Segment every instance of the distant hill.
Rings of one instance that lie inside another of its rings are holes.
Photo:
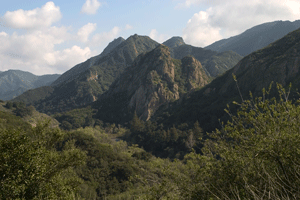
[[[209,78],[206,73],[200,62],[191,56],[182,58],[181,60],[173,59],[170,55],[169,48],[164,45],[161,45],[149,52],[141,54],[135,61],[132,66],[128,67],[120,77],[111,85],[110,89],[99,98],[93,105],[94,108],[99,110],[96,117],[104,122],[122,123],[127,122],[132,118],[134,111],[142,120],[148,120],[161,104],[179,99],[181,95],[196,88],[204,86],[209,82]]]
[[[237,89],[236,83],[233,79],[232,74],[236,75],[238,87],[239,86],[243,99],[249,99],[249,90],[256,96],[262,96],[262,88],[268,88],[272,81],[277,82],[286,87],[291,82],[293,86],[291,91],[290,98],[297,97],[297,90],[300,86],[300,29],[298,29],[280,39],[264,48],[254,52],[244,58],[233,68],[229,70],[223,75],[217,78],[200,90],[193,92],[174,102],[162,107],[158,110],[153,118],[156,122],[171,126],[172,124],[189,123],[191,124],[198,120],[202,128],[206,131],[211,131],[220,126],[218,119],[227,120],[228,115],[224,111],[226,104],[229,104],[233,101],[241,102],[241,97]],[[231,105],[232,112],[235,106]],[[276,87],[274,86],[274,92]]]
[[[1,72],[0,75],[0,99],[5,100],[9,100],[23,93],[27,90],[49,85],[59,77],[61,75],[55,74],[51,75],[47,75],[37,76],[31,73],[19,70],[7,70],[9,71]]]
[[[215,51],[205,49],[200,47],[196,47],[189,45],[185,44],[182,38],[180,37],[174,37],[162,43],[170,48],[171,55],[172,57],[177,59],[181,59],[186,56],[192,56],[201,62],[207,72],[207,74],[213,77],[220,75],[238,63],[242,58],[242,56],[241,56],[235,52],[231,51],[228,51],[223,53],[219,53]]]
[[[223,39],[212,44],[204,48],[211,50],[219,52],[229,51],[230,50],[235,52],[240,55],[245,56],[272,43],[281,38],[290,32],[300,28],[300,20],[297,20],[293,22],[287,21],[276,21],[262,24],[255,26],[236,36],[231,37],[227,39]]]

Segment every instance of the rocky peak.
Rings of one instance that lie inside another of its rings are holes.
[[[175,48],[179,46],[184,45],[185,43],[182,37],[175,36],[171,38],[164,42],[163,44],[170,48]]]
[[[188,56],[181,59],[182,65],[182,74],[184,74],[186,78],[187,86],[187,90],[191,90],[197,87],[201,87],[205,85],[209,82],[209,78],[206,73],[204,68],[203,67],[200,62],[193,57],[192,56]]]
[[[131,120],[132,113],[136,112],[139,117],[144,120],[149,120],[150,118],[158,108],[165,103],[179,99],[180,95],[196,87],[202,86],[208,83],[208,77],[204,71],[200,62],[192,57],[186,57],[181,60],[177,60],[172,58],[168,47],[164,45],[160,45],[153,50],[147,53],[144,53],[137,57],[132,65],[125,70],[123,74],[112,84],[110,88],[95,105],[99,108],[98,112],[98,116],[101,120],[122,123]]]

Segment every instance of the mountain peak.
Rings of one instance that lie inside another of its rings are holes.
[[[184,45],[185,43],[182,37],[176,36],[173,37],[164,42],[163,44],[169,47],[170,48],[175,48],[179,46]]]
[[[102,56],[100,57],[106,56],[108,54],[116,47],[124,41],[125,41],[125,39],[121,37],[120,37],[116,39],[115,38],[112,42],[111,41],[108,45],[103,51],[100,55]]]

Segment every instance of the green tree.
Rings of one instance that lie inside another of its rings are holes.
[[[0,199],[73,199],[77,188],[82,181],[76,176],[72,170],[73,167],[83,164],[85,160],[85,153],[75,148],[72,142],[66,143],[61,151],[57,151],[55,147],[59,140],[62,139],[63,134],[57,129],[50,129],[47,124],[39,124],[31,132],[27,131],[11,129],[0,130]]]
[[[211,161],[213,164],[207,165],[207,170],[201,175],[206,177],[201,188],[199,187],[195,195],[215,197],[222,199],[300,199],[300,136],[299,132],[300,128],[300,111],[299,100],[294,103],[288,100],[289,93],[278,84],[279,98],[265,99],[265,89],[262,97],[244,101],[240,104],[240,108],[236,115],[232,115],[229,111],[227,111],[231,116],[231,120],[221,130],[217,130],[209,135],[214,139],[207,141],[203,150],[207,158],[216,158]]]

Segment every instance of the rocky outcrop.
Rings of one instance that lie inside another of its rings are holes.
[[[217,76],[222,74],[229,69],[230,69],[239,62],[242,58],[242,56],[241,56],[235,52],[231,51],[224,52],[220,53],[211,50],[193,46],[185,44],[182,38],[180,37],[174,37],[163,43],[163,44],[169,47],[170,51],[171,57],[178,59],[182,59],[184,57],[188,56],[192,56],[198,60],[199,61],[200,61],[206,71],[207,75],[214,77],[218,77]]]
[[[103,95],[101,97],[95,105],[95,108],[98,108],[98,117],[102,120],[123,123],[131,119],[130,117],[135,111],[142,120],[148,120],[159,107],[164,104],[178,99],[182,93],[187,92],[197,87],[203,86],[209,82],[209,78],[206,74],[200,62],[192,57],[186,57],[181,60],[176,60],[171,57],[169,48],[163,45],[160,45],[152,51],[148,53],[140,55],[135,61],[132,66],[128,67],[120,77],[113,83],[108,91]],[[120,97],[122,100],[122,105],[119,105]],[[112,112],[115,108],[116,112]]]

